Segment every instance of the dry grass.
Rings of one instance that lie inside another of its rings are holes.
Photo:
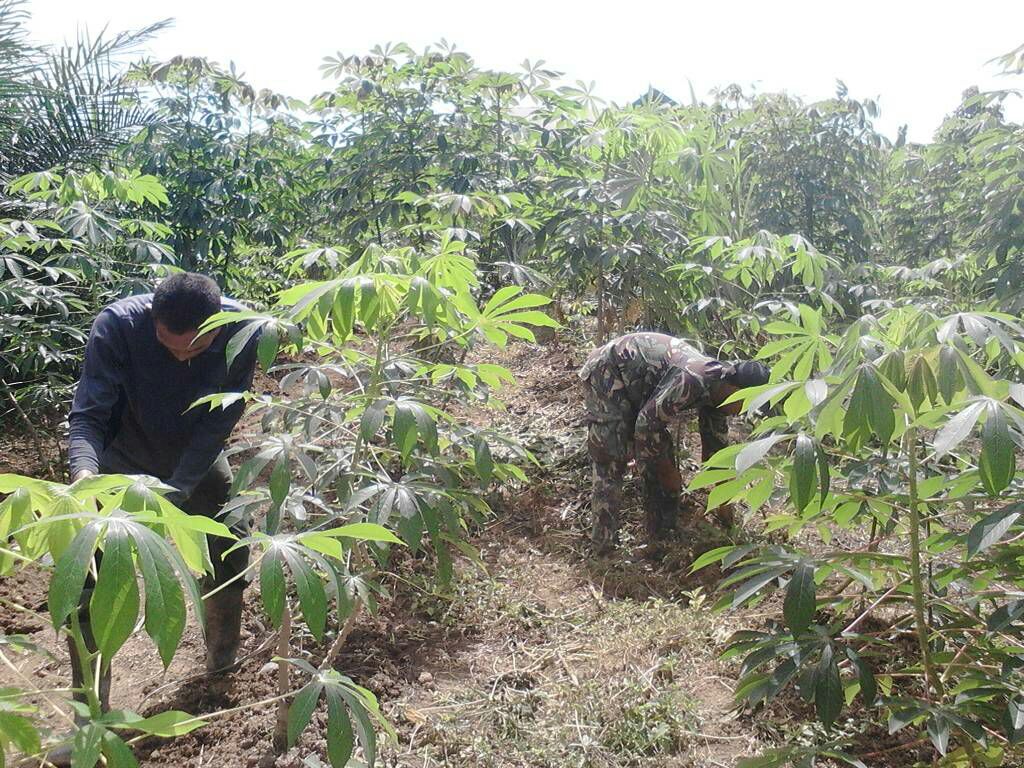
[[[538,350],[514,345],[497,361],[515,371],[518,383],[502,394],[506,410],[486,414],[470,411],[464,415],[512,433],[539,456],[544,467],[533,472],[530,485],[493,500],[498,519],[477,538],[488,574],[462,564],[450,599],[419,606],[448,632],[471,638],[445,647],[388,708],[401,733],[400,744],[388,754],[388,765],[425,768],[456,765],[488,767],[734,766],[738,757],[757,753],[764,745],[751,720],[732,711],[735,669],[717,659],[724,642],[737,627],[734,618],[711,613],[702,582],[686,574],[693,555],[720,542],[725,533],[700,521],[661,560],[648,559],[636,509],[627,510],[623,547],[617,558],[597,563],[587,556],[586,538],[589,474],[583,444],[582,403],[573,381],[582,353],[574,347]]]
[[[474,642],[453,652],[445,666],[420,678],[420,684],[394,703],[394,716],[403,723],[407,737],[392,759],[399,766],[471,765],[492,768],[519,766],[732,766],[739,755],[752,753],[758,746],[748,727],[730,713],[732,676],[717,660],[717,649],[732,630],[726,618],[709,613],[701,589],[675,600],[608,600],[584,571],[526,544],[506,541],[490,545],[494,578],[464,571],[445,622],[478,624],[484,630]]]

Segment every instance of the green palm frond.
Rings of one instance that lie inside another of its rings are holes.
[[[54,48],[36,49],[25,43],[24,25],[28,15],[21,0],[1,0],[0,5],[0,114],[0,180],[6,180],[34,170],[92,164],[107,155],[134,130],[153,123],[156,114],[139,98],[138,88],[128,81],[121,63],[125,56],[137,51],[141,44],[169,25],[169,21],[158,22],[142,29],[109,35],[105,29],[96,35],[81,32],[74,41]]]

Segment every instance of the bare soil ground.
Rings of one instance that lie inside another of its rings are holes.
[[[688,576],[691,559],[733,536],[703,516],[695,499],[676,542],[654,558],[645,546],[634,492],[618,556],[597,562],[587,555],[589,468],[584,451],[581,397],[574,378],[583,354],[572,347],[512,345],[498,361],[514,371],[518,382],[504,391],[505,410],[466,413],[517,435],[541,461],[529,484],[493,496],[494,520],[475,535],[485,572],[469,561],[460,562],[451,592],[439,595],[412,576],[411,562],[401,567],[377,616],[362,617],[335,666],[375,693],[399,734],[398,742],[386,745],[380,763],[391,767],[474,766],[488,767],[729,766],[784,737],[780,730],[792,713],[773,711],[771,721],[734,711],[732,693],[737,666],[718,660],[724,642],[736,628],[756,626],[774,607],[736,617],[711,613],[707,592],[717,575],[712,569]],[[198,715],[257,703],[275,695],[274,639],[249,589],[243,624],[243,662],[227,691],[215,696],[199,675],[205,646],[193,621],[170,668],[164,672],[149,638],[139,632],[115,659],[112,706],[148,714],[176,708]],[[309,730],[294,750],[275,759],[270,750],[275,707],[266,705],[220,716],[192,734],[169,741],[152,740],[136,746],[142,766],[317,766],[326,759],[321,727]],[[0,684],[59,689],[69,678],[69,664],[45,616],[45,572],[28,572],[0,583],[0,630],[38,642],[52,657],[7,654],[11,664],[0,668]],[[38,702],[56,730],[69,728],[63,694],[55,693]],[[315,661],[324,650],[306,637],[300,651]],[[33,466],[23,465],[0,470],[30,472]]]

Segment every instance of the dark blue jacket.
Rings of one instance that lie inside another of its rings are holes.
[[[223,392],[243,392],[251,386],[256,362],[255,335],[227,369],[225,349],[229,339],[246,324],[242,322],[224,326],[208,350],[186,362],[177,361],[157,339],[151,310],[152,293],[121,299],[104,309],[94,320],[87,345],[82,374],[75,394],[70,416],[69,462],[72,475],[81,470],[154,475],[178,489],[187,498],[218,457],[244,408],[242,401],[223,409],[204,405],[188,410],[194,401],[206,395]],[[236,312],[245,308],[234,300],[222,299],[222,309]]]

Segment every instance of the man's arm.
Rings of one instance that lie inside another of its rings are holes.
[[[110,310],[104,310],[94,320],[87,343],[82,372],[75,394],[69,419],[69,463],[72,480],[99,472],[99,463],[113,412],[121,393],[127,358],[125,343],[116,316]]]
[[[713,455],[728,445],[729,430],[728,415],[717,408],[706,406],[699,410],[699,429],[702,445],[702,462],[706,462]]]
[[[662,384],[640,410],[636,423],[635,434],[635,447],[638,462],[652,463],[664,489],[677,493],[681,490],[682,482],[676,463],[672,460],[671,435],[668,429],[670,422],[684,412],[701,404],[706,398],[706,389],[694,374],[681,368]]]
[[[675,493],[680,493],[682,482],[671,448],[671,437],[666,420],[658,414],[656,399],[652,398],[644,407],[637,419],[634,436],[635,453],[638,464],[653,468],[663,489]]]
[[[224,448],[225,443],[244,411],[244,402],[238,401],[225,408],[201,406],[207,410],[198,422],[192,437],[168,483],[179,491],[183,499],[189,498],[198,484],[209,470]],[[256,346],[259,334],[257,333],[233,362],[224,387],[224,392],[245,392],[251,388],[256,364]],[[241,325],[235,332],[239,332]]]

